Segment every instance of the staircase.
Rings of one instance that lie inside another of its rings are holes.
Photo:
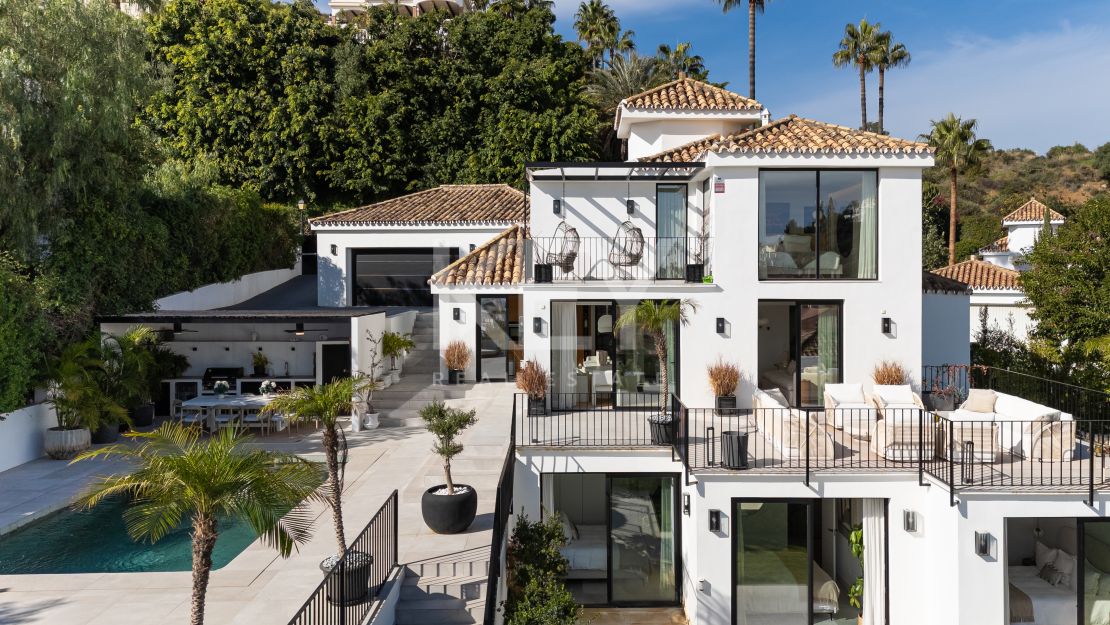
[[[437,311],[426,310],[417,313],[411,337],[416,345],[404,360],[401,382],[374,393],[373,404],[381,412],[380,425],[385,427],[422,425],[418,413],[421,407],[434,400],[456,399],[463,397],[466,387],[434,384],[440,367],[438,346],[436,340],[436,325]]]
[[[395,622],[399,625],[468,625],[482,622],[484,615],[489,551],[488,547],[481,547],[439,557],[407,564],[405,578],[401,588],[399,601],[395,609]]]

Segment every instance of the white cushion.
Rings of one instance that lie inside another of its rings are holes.
[[[995,405],[997,397],[996,393],[992,390],[986,389],[970,389],[967,400],[959,407],[968,411],[984,413],[991,413],[995,412]]]
[[[836,409],[841,410],[859,410],[857,411],[869,410],[873,411],[874,407],[866,403],[839,403],[836,405]]]
[[[1088,595],[1097,593],[1102,573],[1089,562],[1086,562],[1084,580],[1084,594]]]
[[[1058,552],[1056,548],[1051,548],[1038,540],[1035,544],[1035,564],[1038,569],[1042,568],[1044,565],[1054,561]]]
[[[1075,569],[1076,561],[1076,557],[1059,549],[1055,558],[1052,563],[1054,568],[1059,571],[1062,576],[1060,584],[1074,587],[1073,576]]]
[[[888,409],[901,410],[915,410],[919,408],[915,403],[885,403],[884,407]]]
[[[1033,421],[1053,421],[1058,419],[1060,415],[1059,411],[1033,402],[1025,399],[1006,394],[999,393],[996,400],[994,410],[1000,420]]]
[[[971,411],[963,408],[959,408],[950,414],[947,418],[951,421],[975,421],[994,422],[996,415],[992,412],[985,413]]]
[[[866,406],[866,401],[861,384],[825,384],[824,391],[839,407],[844,404],[858,404]]]
[[[873,390],[874,394],[881,398],[885,405],[905,404],[911,407],[916,407],[913,390],[910,385],[874,385]]]

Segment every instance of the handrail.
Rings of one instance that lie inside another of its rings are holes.
[[[508,522],[513,506],[513,483],[515,472],[515,441],[517,410],[517,402],[514,401],[510,428],[509,445],[504,459],[495,497],[495,506],[486,590],[486,599],[483,623],[487,625],[495,625],[497,605],[501,569],[504,564],[502,554],[506,539]]]

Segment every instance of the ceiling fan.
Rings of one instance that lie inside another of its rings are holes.
[[[295,323],[295,329],[289,330],[285,330],[286,333],[290,333],[299,336],[303,336],[307,332],[316,332],[327,331],[329,328],[305,328],[303,323]]]

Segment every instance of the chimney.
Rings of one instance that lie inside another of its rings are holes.
[[[979,259],[978,255],[974,254],[970,254],[972,255],[969,255],[968,260],[975,261],[979,260]]]
[[[683,80],[687,77],[685,72],[680,70],[677,75],[678,80]]]

